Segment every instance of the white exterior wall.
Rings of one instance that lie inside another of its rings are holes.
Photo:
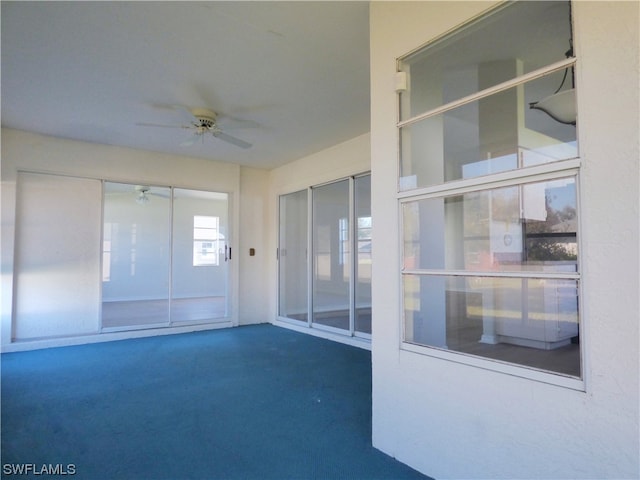
[[[398,218],[396,191],[397,162],[396,101],[393,81],[397,58],[486,10],[493,2],[371,2],[372,129],[371,135],[374,235],[373,256],[373,442],[376,447],[434,478],[639,478],[639,406],[639,200],[639,2],[576,2],[573,12],[577,66],[579,141],[583,165],[580,181],[582,270],[583,274],[581,339],[585,355],[585,392],[400,350],[400,299]]]
[[[44,347],[186,331],[210,328],[219,328],[223,324],[168,328],[155,330],[102,334],[36,341],[11,345],[13,300],[13,285],[16,191],[16,179],[18,171],[56,174],[137,184],[168,185],[185,188],[225,192],[230,194],[230,216],[231,246],[237,251],[240,226],[239,218],[241,199],[241,167],[231,164],[103,145],[92,144],[56,138],[10,129],[2,129],[2,241],[1,245],[2,265],[2,298],[0,332],[2,351]],[[229,292],[232,300],[232,314],[230,324],[238,324],[239,278],[250,278],[251,274],[240,273],[241,262],[233,261],[231,265]],[[247,236],[253,235],[261,226],[245,226]],[[87,320],[97,326],[98,318]],[[262,321],[267,321],[267,317],[263,314]],[[64,221],[59,223],[64,229]],[[99,307],[94,314],[99,315]]]

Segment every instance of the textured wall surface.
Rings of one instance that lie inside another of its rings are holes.
[[[585,369],[584,388],[569,388],[400,350],[398,256],[387,253],[398,251],[396,181],[397,143],[394,80],[396,59],[482,12],[490,3],[468,2],[372,2],[371,9],[372,123],[371,133],[374,234],[373,271],[373,442],[381,450],[436,478],[637,478],[639,474],[638,321],[638,187],[639,181],[638,60],[639,2],[576,2],[573,11],[579,120],[578,131],[582,168],[580,176],[583,300],[581,336]]]

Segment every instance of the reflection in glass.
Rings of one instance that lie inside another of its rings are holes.
[[[228,194],[174,188],[173,214],[171,322],[199,322],[227,317],[227,289],[228,263],[225,256],[228,234]]]
[[[371,255],[372,239],[371,234],[372,228],[371,205],[371,177],[369,175],[354,178],[355,200],[354,205],[357,223],[356,242],[356,255],[355,310],[355,331],[371,334]]]
[[[104,191],[103,275],[102,292],[102,328],[145,327],[169,323],[170,227],[170,189],[165,187],[143,186],[105,182]],[[142,193],[146,200],[140,201]]]
[[[498,278],[475,276],[458,276],[404,275],[404,340],[410,343],[435,347],[577,377],[580,377],[580,357],[578,341],[578,281],[569,279]]]
[[[454,196],[417,200],[403,204],[404,245],[403,256],[403,269],[441,269],[489,272],[493,271],[576,272],[578,251],[577,230],[576,187],[574,177],[560,179],[468,193]]]
[[[470,24],[450,35],[403,59],[399,68],[408,74],[409,88],[401,96],[401,120],[405,120],[427,111],[553,63],[565,59],[565,53],[570,47],[569,40],[572,36],[570,24],[570,2],[514,2],[509,6],[493,12],[488,16]],[[558,84],[535,100],[539,100],[554,92]]]
[[[305,190],[281,196],[279,202],[279,261],[278,265],[279,271],[279,297],[278,312],[279,316],[300,320],[307,321],[308,317],[307,312],[308,308],[307,301],[308,296],[307,279],[307,247],[308,243],[307,232],[308,227],[307,216],[307,191]]]
[[[313,323],[348,330],[350,329],[350,285],[352,256],[349,214],[349,180],[344,180],[312,189],[313,223],[312,231],[313,245],[313,308],[312,317]]]
[[[543,112],[529,109],[528,104],[536,100],[542,91],[553,92],[554,86],[560,83],[564,72],[560,71],[507,90],[428,118],[401,128],[400,190],[409,190],[453,181],[478,177],[577,157],[576,127],[557,122]]]

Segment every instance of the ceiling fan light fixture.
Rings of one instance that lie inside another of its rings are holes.
[[[135,189],[138,193],[137,197],[136,198],[136,203],[141,204],[139,205],[144,205],[148,204],[150,200],[148,196],[147,195],[148,190],[149,192],[149,187],[143,186],[136,186]]]
[[[141,205],[145,205],[149,203],[149,199],[146,195],[145,193],[141,192],[136,199],[136,203],[140,204]]]

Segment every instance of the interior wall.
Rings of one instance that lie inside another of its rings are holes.
[[[230,195],[230,241],[235,250],[239,236],[240,166],[232,164],[142,151],[112,146],[93,144],[49,137],[27,132],[2,128],[2,193],[2,243],[1,247],[2,261],[2,290],[1,333],[3,351],[11,345],[13,304],[15,234],[16,222],[16,180],[18,171],[52,174],[136,184],[167,185],[198,190],[224,192]],[[229,290],[232,308],[231,324],[237,324],[239,278],[249,275],[239,275],[240,262],[232,262]],[[72,342],[62,339],[53,344],[61,344]],[[84,341],[92,341],[87,336]]]
[[[268,232],[276,226],[271,225],[267,212],[267,203],[269,171],[260,169],[242,167],[240,173],[240,188],[241,200],[239,221],[241,234],[238,251],[233,253],[240,266],[241,275],[239,296],[242,300],[239,306],[239,313],[238,324],[243,325],[268,322],[270,318],[267,312],[269,279],[267,269],[268,260],[274,253],[265,247]]]
[[[639,140],[638,95],[639,73],[639,2],[574,2],[573,14],[575,34],[578,131],[582,163],[580,179],[582,272],[581,339],[585,369],[585,392],[401,350],[399,264],[399,249],[398,226],[396,100],[393,81],[397,58],[461,24],[490,7],[494,2],[371,2],[370,17],[372,96],[371,102],[372,205],[374,246],[373,251],[373,440],[374,446],[434,478],[637,478],[639,470],[639,333],[638,326]]]

